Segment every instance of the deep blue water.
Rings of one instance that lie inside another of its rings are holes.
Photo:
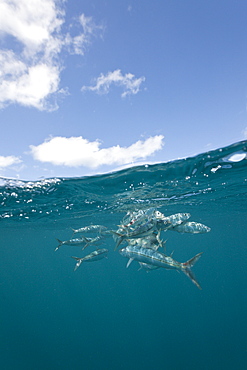
[[[109,174],[90,177],[66,179],[51,179],[34,182],[25,182],[4,179],[0,180],[0,367],[4,370],[83,369],[87,370],[132,369],[210,370],[247,369],[247,363],[247,205],[247,142],[242,142],[194,157],[167,163],[136,167]],[[193,221],[200,222],[210,227],[211,231],[205,234],[184,234],[168,231],[161,236],[167,240],[167,254],[173,252],[173,259],[183,262],[202,251],[202,256],[193,268],[195,274],[202,287],[201,292],[184,274],[162,269],[146,272],[134,262],[126,269],[127,260],[114,250],[115,242],[110,236],[103,246],[109,249],[108,259],[90,263],[84,263],[74,272],[75,261],[69,257],[73,255],[81,257],[95,249],[92,245],[82,252],[77,246],[63,246],[55,252],[57,244],[56,238],[63,240],[71,239],[72,229],[99,223],[115,231],[127,212],[154,207],[166,215],[182,212],[189,212]]]

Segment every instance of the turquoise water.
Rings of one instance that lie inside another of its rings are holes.
[[[154,165],[135,167],[113,173],[91,177],[64,179],[50,179],[34,182],[28,182],[0,179],[0,324],[1,328],[0,367],[5,370],[70,369],[101,370],[114,369],[246,369],[247,361],[247,280],[246,273],[247,251],[247,141],[190,158]],[[138,263],[134,262],[126,269],[127,260],[114,250],[115,243],[112,237],[106,239],[101,247],[109,249],[108,258],[90,263],[84,263],[74,272],[75,261],[70,256],[81,257],[95,250],[96,246],[90,246],[83,252],[80,247],[65,245],[54,251],[58,244],[56,239],[67,240],[72,237],[72,229],[99,223],[115,231],[128,211],[146,210],[152,207],[168,216],[180,212],[190,212],[191,220],[210,226],[211,232],[204,234],[184,234],[168,231],[162,234],[162,238],[167,239],[166,254],[173,253],[173,259],[183,262],[200,252],[204,254],[192,269],[203,290],[198,289],[184,274],[171,270],[160,269],[148,272],[139,269]]]

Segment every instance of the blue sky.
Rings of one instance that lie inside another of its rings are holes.
[[[198,154],[213,149],[222,147],[247,138],[247,116],[246,112],[247,94],[247,1],[210,1],[187,0],[158,1],[92,0],[88,1],[24,0],[0,0],[0,123],[1,127],[0,176],[34,180],[41,177],[70,176],[82,176],[114,170],[132,164],[162,162]]]

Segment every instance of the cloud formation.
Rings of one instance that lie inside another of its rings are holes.
[[[46,162],[55,165],[60,165],[72,167],[82,166],[95,169],[96,168],[103,165],[122,165],[136,161],[141,159],[145,159],[163,147],[163,141],[164,137],[161,135],[156,135],[143,141],[139,141],[127,147],[121,147],[118,145],[112,147],[100,149],[100,143],[98,140],[91,142],[81,137],[72,137],[68,138],[64,137],[56,137],[45,140],[46,141],[37,146],[31,145],[30,147],[33,158],[41,162]]]
[[[63,2],[59,0],[0,0],[0,109],[13,102],[24,106],[33,107],[40,110],[53,110],[58,108],[56,102],[58,95],[64,94],[66,89],[60,89],[60,77],[63,67],[61,54],[63,50],[71,54],[84,55],[85,51],[95,36],[103,32],[104,27],[95,23],[92,17],[88,17],[82,14],[67,27],[68,33],[65,29],[65,12],[62,7]],[[137,78],[131,73],[122,74],[118,69],[105,75],[101,74],[95,81],[95,86],[82,86],[82,91],[90,90],[102,94],[108,93],[111,85],[123,87],[122,97],[139,93],[140,85],[145,81],[144,77]]]
[[[100,33],[104,31],[104,27],[101,25],[97,25],[94,21],[92,17],[86,16],[82,13],[74,24],[70,24],[70,33],[67,33],[64,40],[64,44],[66,45],[70,53],[71,54],[84,55],[86,49],[90,44],[93,37]],[[74,33],[73,28],[78,28],[78,24],[82,28],[82,32],[73,36],[71,35]]]
[[[89,91],[94,91],[99,94],[108,94],[111,85],[121,86],[125,91],[120,95],[123,97],[128,96],[126,95],[136,94],[140,91],[140,87],[141,83],[145,81],[145,77],[135,78],[135,76],[130,73],[122,74],[120,68],[112,72],[108,72],[106,75],[102,74],[95,80],[95,85],[91,86],[83,86],[81,91],[91,90]]]
[[[40,110],[49,110],[56,109],[57,105],[48,101],[51,97],[65,91],[59,89],[60,75],[62,68],[61,62],[59,58],[62,50],[66,50],[73,54],[78,54],[83,55],[86,47],[90,42],[91,38],[100,27],[96,26],[91,17],[87,17],[83,14],[79,17],[77,21],[80,26],[81,33],[72,36],[69,32],[62,32],[62,27],[65,22],[65,13],[61,6],[62,2],[58,0],[0,0],[0,41],[3,46],[0,50],[0,107],[13,103],[34,107]]]
[[[0,156],[0,169],[2,169],[10,166],[14,164],[18,164],[22,162],[18,157],[14,156]]]

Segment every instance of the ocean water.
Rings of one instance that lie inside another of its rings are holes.
[[[82,369],[89,370],[141,369],[196,370],[247,369],[247,145],[246,141],[190,158],[159,164],[135,167],[108,174],[90,177],[49,179],[35,182],[16,181],[2,178],[0,184],[0,368],[4,370]],[[185,275],[174,270],[160,269],[148,272],[141,270],[135,261],[126,269],[127,259],[114,250],[115,244],[113,237],[108,237],[100,247],[109,249],[108,258],[89,263],[84,263],[74,272],[75,261],[70,256],[82,257],[99,247],[92,245],[82,252],[81,247],[65,245],[54,251],[58,244],[56,239],[65,240],[72,238],[72,230],[89,225],[101,224],[115,231],[128,211],[148,210],[151,206],[168,216],[180,212],[190,212],[190,220],[202,223],[210,227],[211,231],[204,234],[183,234],[172,231],[162,232],[161,238],[166,240],[166,253],[182,263],[202,251],[202,256],[192,269],[203,290],[198,289]]]

